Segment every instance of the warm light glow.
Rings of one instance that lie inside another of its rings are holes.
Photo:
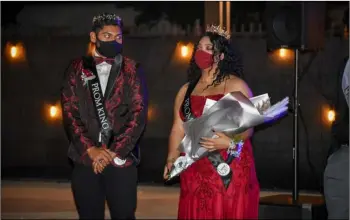
[[[11,62],[22,62],[26,60],[25,51],[25,49],[23,43],[19,42],[15,43],[11,42],[7,42],[5,46],[6,56]]]
[[[88,45],[87,51],[87,55],[89,56],[93,56],[93,53],[95,49],[95,45],[94,44],[90,42]]]
[[[333,110],[329,110],[327,114],[327,118],[329,122],[333,122],[335,119],[335,111]]]
[[[223,2],[221,1],[219,1],[219,24],[222,28],[223,24],[223,10],[224,6],[223,8]]]
[[[283,47],[273,51],[274,56],[273,56],[275,60],[281,64],[282,63],[289,63],[289,64],[294,61],[294,52],[293,50],[288,48],[283,48]]]
[[[11,57],[13,58],[17,57],[18,53],[18,50],[16,46],[12,46],[10,50]]]
[[[231,3],[230,1],[226,1],[226,29],[230,34],[231,32]]]
[[[281,58],[285,58],[287,54],[287,49],[283,48],[279,49],[279,55]]]
[[[148,119],[149,121],[153,121],[155,116],[155,107],[153,105],[149,105],[148,108],[148,113],[147,111],[148,115],[147,114],[148,117]]]
[[[189,49],[188,46],[182,46],[181,49],[181,56],[183,57],[187,57],[189,53]]]
[[[56,118],[58,115],[58,110],[56,106],[51,106],[50,109],[50,117],[52,118]]]
[[[44,105],[43,107],[44,107],[43,112],[46,118],[47,122],[52,123],[60,123],[62,120],[62,112],[60,100],[55,103],[51,102]]]
[[[190,61],[194,48],[194,47],[193,43],[189,42],[178,42],[176,46],[175,52],[173,56],[173,58],[182,63],[186,63]]]

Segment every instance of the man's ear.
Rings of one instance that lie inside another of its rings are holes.
[[[92,43],[96,43],[96,37],[97,37],[95,32],[90,32],[90,40]]]

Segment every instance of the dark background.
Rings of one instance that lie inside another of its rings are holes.
[[[131,2],[124,1],[120,2],[116,2],[115,6],[119,8],[128,7],[132,7],[143,12],[136,21],[136,24],[153,20],[158,18],[165,13],[171,22],[175,22],[184,26],[189,23],[193,23],[195,19],[200,18],[203,22],[204,14],[204,2],[196,1],[179,2],[165,1],[156,1],[158,2],[147,1]],[[15,1],[13,2],[7,1],[1,3],[1,24],[2,26],[16,23],[16,15],[27,5],[48,5],[58,3],[66,5],[73,4],[79,2],[54,2],[56,1],[48,2],[31,2]],[[245,22],[250,22],[247,13],[256,12],[263,12],[265,9],[265,2],[263,1],[256,2],[252,1],[246,2],[240,2],[231,1],[231,10],[232,20],[237,21],[240,23]],[[348,5],[347,2],[341,1],[327,1],[327,10],[341,6]],[[83,4],[89,4],[87,1]]]
[[[61,180],[69,180],[70,168],[66,155],[68,144],[60,121],[51,121],[47,119],[47,106],[59,102],[59,90],[63,72],[70,60],[86,53],[88,41],[88,34],[79,36],[61,35],[49,33],[39,35],[9,34],[2,34],[2,83],[1,88],[2,104],[2,179],[12,179],[35,178]],[[151,114],[146,133],[141,142],[142,154],[139,176],[140,182],[163,184],[162,177],[163,167],[167,152],[167,140],[172,121],[172,110],[174,97],[181,85],[185,83],[187,62],[179,58],[179,43],[195,42],[198,38],[189,36],[156,37],[143,37],[125,36],[125,54],[142,63],[145,69],[149,89]],[[312,58],[311,54],[301,54],[302,69],[313,59],[300,86],[300,100],[303,119],[300,124],[300,189],[317,190],[321,188],[322,173],[329,145],[330,125],[324,119],[325,110],[331,106],[336,84],[335,75],[339,72],[338,68],[348,51],[348,42],[341,37],[327,34],[325,47]],[[244,58],[245,72],[245,79],[255,95],[269,93],[273,103],[293,93],[293,60],[285,61],[278,60],[275,55],[267,53],[265,36],[238,36],[233,36],[234,43]],[[272,127],[258,127],[252,140],[258,177],[262,188],[291,190],[292,186],[292,116],[290,115]],[[165,13],[169,21],[184,26],[194,23],[196,19],[204,20],[204,2],[119,2],[115,4],[118,8],[131,6],[142,12],[136,19],[136,24],[151,22],[158,19]],[[260,19],[265,6],[264,2],[231,2],[232,21],[237,24],[248,24],[254,20],[246,14],[254,12],[260,13],[257,19]],[[40,5],[45,3],[1,2],[2,31],[11,26],[20,26],[16,19],[17,14],[28,4]],[[26,51],[26,61],[16,62],[8,58],[7,44],[14,42],[22,42]],[[327,10],[342,7],[344,3],[328,2]],[[329,18],[327,24],[333,23]],[[70,3],[62,3],[69,7]],[[48,16],[41,19],[50,19]]]

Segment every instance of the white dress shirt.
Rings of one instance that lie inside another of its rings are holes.
[[[111,65],[106,62],[103,62],[97,65],[96,66],[97,71],[99,79],[100,82],[103,95],[105,94],[105,91],[107,86],[108,80],[110,73],[110,72],[112,65]],[[100,56],[95,52],[95,56],[98,57]]]

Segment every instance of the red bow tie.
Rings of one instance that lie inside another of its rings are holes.
[[[111,65],[114,63],[114,59],[112,58],[106,58],[96,57],[94,58],[95,60],[96,65],[100,64],[104,62],[105,62]]]

